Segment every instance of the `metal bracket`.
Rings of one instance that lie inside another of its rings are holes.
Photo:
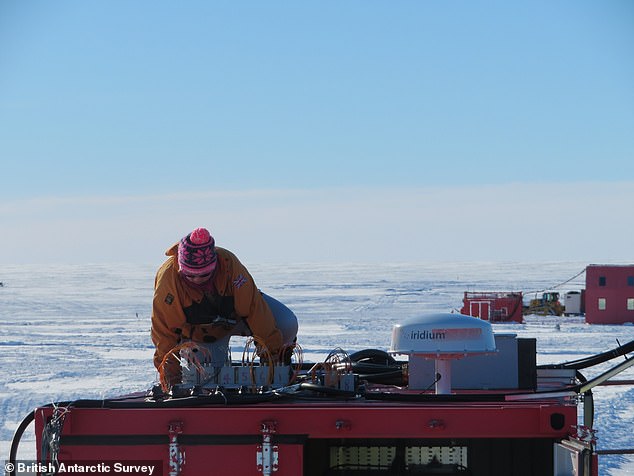
[[[273,445],[272,440],[272,435],[277,431],[277,422],[273,421],[262,421],[260,431],[262,435],[262,445],[257,445],[256,456],[256,463],[258,472],[262,472],[264,476],[269,476],[278,470],[279,453],[278,452],[279,449],[277,445]]]
[[[174,421],[169,423],[169,456],[168,461],[169,471],[168,476],[179,476],[182,467],[185,463],[185,456],[184,452],[180,451],[178,440],[178,436],[183,432],[183,423],[179,421]]]
[[[569,438],[591,445],[595,445],[598,439],[596,435],[597,431],[587,426],[583,425],[574,425],[571,427],[572,433]]]
[[[349,431],[352,429],[352,425],[350,421],[346,420],[337,420],[335,423],[335,428],[338,430],[344,430]]]
[[[430,419],[428,422],[428,428],[434,430],[444,430],[445,428],[445,423],[443,420],[439,419]]]

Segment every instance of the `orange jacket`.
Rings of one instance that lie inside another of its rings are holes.
[[[185,311],[193,305],[200,304],[205,296],[204,291],[191,286],[179,274],[177,255],[178,243],[165,252],[169,257],[158,270],[155,280],[155,288],[153,300],[151,337],[155,347],[154,364],[158,369],[164,356],[180,342],[190,339],[197,342],[209,342],[227,335],[232,330],[206,323],[198,324],[189,322]],[[264,300],[251,275],[234,254],[224,248],[215,247],[218,260],[213,280],[217,296],[233,296],[233,316],[245,318],[254,336],[262,340],[273,356],[277,355],[282,345],[282,336],[276,326],[272,312]]]

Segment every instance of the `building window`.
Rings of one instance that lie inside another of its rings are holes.
[[[598,310],[606,310],[606,298],[598,298]]]
[[[630,311],[634,311],[634,298],[627,298],[627,310]]]
[[[627,285],[630,286],[634,286],[634,276],[628,276],[627,281]]]
[[[600,276],[599,279],[599,286],[606,286],[606,277],[604,276]]]

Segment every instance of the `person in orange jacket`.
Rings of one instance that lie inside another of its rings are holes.
[[[202,344],[212,353],[214,362],[226,361],[230,336],[235,335],[253,335],[260,344],[260,352],[264,346],[274,361],[282,359],[281,353],[295,343],[298,328],[297,319],[293,312],[280,302],[260,292],[247,269],[231,251],[215,246],[215,241],[206,228],[197,228],[188,234],[166,251],[167,259],[157,271],[153,300],[151,337],[155,347],[154,364],[159,371],[165,355],[180,344],[191,341]]]

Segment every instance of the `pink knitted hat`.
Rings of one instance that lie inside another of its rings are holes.
[[[209,274],[215,270],[217,262],[217,256],[215,250],[215,241],[206,228],[197,228],[189,234],[181,239],[178,246],[178,262],[180,270],[185,274],[194,276],[199,275],[205,275]]]

